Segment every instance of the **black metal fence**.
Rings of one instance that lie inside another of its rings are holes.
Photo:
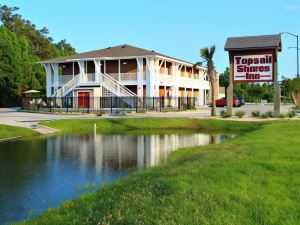
[[[129,97],[47,97],[24,97],[22,100],[22,109],[28,111],[40,112],[42,111],[53,112],[57,111],[68,112],[97,112],[104,111],[112,113],[116,112],[127,111],[134,111],[138,112],[151,111],[174,111],[192,109],[196,108],[198,105],[198,97]]]

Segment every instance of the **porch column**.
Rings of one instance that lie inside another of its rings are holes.
[[[153,97],[155,96],[154,92],[155,70],[155,65],[154,58],[147,58],[146,61],[147,65],[146,66],[146,91],[147,97]]]
[[[58,68],[58,63],[55,63],[53,64],[54,68],[53,66],[54,74],[54,91],[55,93],[58,89],[59,82],[58,79],[58,71],[59,73]]]
[[[83,82],[84,78],[83,80],[83,77],[85,73],[85,67],[84,63],[85,65],[84,61],[77,61],[79,66],[79,69],[80,73],[79,71],[80,77],[80,82]]]
[[[120,58],[118,61],[118,80],[120,83],[121,79],[121,67]]]
[[[137,60],[137,96],[139,97],[143,97],[143,58],[139,58],[135,59]]]
[[[172,79],[173,83],[172,81],[171,92],[171,98],[172,96],[171,104],[174,108],[175,107],[177,102],[175,98],[177,94],[177,84],[178,86],[177,77],[177,70],[176,66],[177,67],[175,63],[173,61],[172,66]]]
[[[47,97],[51,97],[52,93],[51,92],[51,87],[52,83],[51,85],[52,80],[51,79],[51,66],[48,62],[48,64],[44,64],[44,67],[46,71],[46,95]]]
[[[155,72],[154,73],[155,86],[154,93],[154,97],[159,97],[159,93],[160,79],[160,69],[159,60],[157,60],[159,59],[155,60],[154,69]]]
[[[100,72],[101,74],[100,70],[101,71],[100,67],[101,67],[100,65],[101,63],[99,59],[95,59],[94,61],[95,67],[95,82],[100,83]]]
[[[204,90],[203,89],[199,89],[199,90],[198,102],[199,106],[202,105],[204,105],[204,98],[203,100],[204,96],[204,92],[203,94]]]

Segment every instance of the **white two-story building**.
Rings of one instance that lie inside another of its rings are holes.
[[[206,75],[206,69],[199,66],[196,67],[191,63],[171,57],[155,52],[127,45],[118,46],[87,52],[61,58],[39,62],[44,66],[46,73],[47,97],[76,97],[77,107],[91,107],[92,103],[88,99],[95,97],[116,96],[149,97],[165,97],[169,98],[182,97],[196,97],[197,101],[197,105],[206,105],[209,100],[210,85]],[[171,104],[176,104],[175,100]]]

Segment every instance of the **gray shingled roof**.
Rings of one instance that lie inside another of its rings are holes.
[[[276,49],[281,52],[281,38],[280,34],[275,34],[277,35],[266,35],[256,36],[236,37],[232,37],[228,38],[224,47],[225,51],[244,50],[249,50],[270,49]]]
[[[182,60],[171,57],[158,53],[154,51],[151,51],[140,48],[135,47],[130,45],[125,44],[123,45],[116,46],[114,47],[110,47],[98,50],[86,52],[69,56],[54,59],[41,61],[40,63],[51,63],[64,62],[83,59],[101,58],[120,57],[125,57],[144,56],[156,56],[156,55],[169,58],[175,60],[183,62],[190,64],[192,64],[192,63]]]

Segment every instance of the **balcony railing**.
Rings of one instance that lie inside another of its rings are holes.
[[[87,74],[83,74],[82,78],[82,82],[84,83],[89,82],[95,82],[96,80],[96,75],[93,73],[89,73]]]
[[[73,75],[59,75],[58,77],[58,81],[59,85],[62,85],[73,79]],[[52,76],[51,79],[51,83],[54,84],[54,76]]]
[[[115,79],[115,80],[120,81],[137,81],[137,73],[120,73],[120,80],[119,77],[119,73],[108,73],[108,75],[109,75]]]

